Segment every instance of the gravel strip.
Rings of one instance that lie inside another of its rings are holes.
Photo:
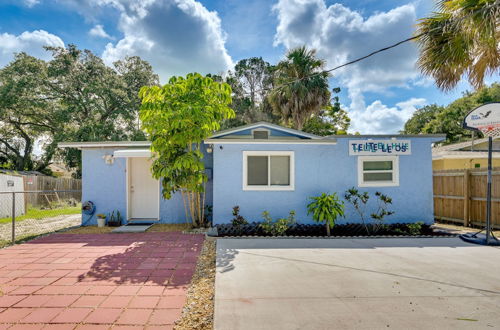
[[[187,293],[187,301],[183,309],[181,319],[177,321],[174,329],[195,329],[199,330],[204,329],[213,329],[214,304],[215,282],[215,269],[216,247],[216,241],[208,239],[205,242],[198,260],[197,266]]]

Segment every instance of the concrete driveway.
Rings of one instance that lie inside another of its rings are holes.
[[[431,238],[425,239],[410,238],[400,239],[219,239],[217,243],[217,262],[215,312],[215,329],[389,329],[475,329],[500,327],[500,248],[470,245],[457,238]]]

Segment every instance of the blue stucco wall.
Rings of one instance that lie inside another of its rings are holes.
[[[95,215],[99,213],[109,214],[113,211],[119,210],[125,220],[127,217],[126,182],[126,158],[115,158],[113,164],[109,165],[105,163],[103,156],[108,155],[112,155],[115,149],[112,148],[82,149],[82,201],[91,201],[95,203],[96,207],[96,211],[90,219],[84,214],[82,218],[82,223],[86,225],[96,225],[97,221]],[[180,223],[185,222],[185,212],[181,194],[174,194],[170,200],[161,198],[160,203],[160,223]],[[206,205],[212,205],[212,179],[210,179],[206,186]],[[212,166],[212,155],[204,152],[205,157],[204,160],[206,168],[211,170]]]
[[[306,207],[309,197],[318,195],[323,192],[336,192],[343,198],[344,192],[351,187],[357,187],[357,156],[348,156],[348,138],[339,138],[337,145],[311,145],[301,144],[289,145],[227,144],[214,146],[214,185],[213,192],[214,214],[214,224],[229,222],[232,217],[231,212],[233,206],[240,205],[240,214],[250,221],[262,221],[261,214],[263,210],[268,210],[273,218],[286,217],[291,209],[297,212],[297,220],[302,223],[313,223],[311,217],[307,215]],[[410,138],[412,145],[412,155],[399,156],[399,187],[360,187],[359,191],[368,191],[372,196],[366,210],[368,217],[376,208],[375,192],[379,191],[393,198],[393,204],[391,208],[396,213],[386,218],[387,223],[422,221],[429,224],[433,222],[433,200],[431,144],[437,138]],[[278,150],[295,152],[295,191],[243,191],[242,186],[242,152],[252,150]],[[337,223],[359,222],[359,218],[350,204],[346,204],[346,216]]]
[[[126,158],[117,158],[112,165],[107,165],[102,157],[108,155],[112,155],[114,149],[84,149],[82,152],[82,201],[92,201],[96,206],[96,211],[90,219],[87,215],[82,215],[82,225],[97,225],[96,214],[100,213],[107,214],[118,209],[123,217],[126,217]]]

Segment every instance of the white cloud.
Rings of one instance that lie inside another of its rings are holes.
[[[352,126],[349,131],[358,132],[365,134],[391,134],[396,133],[403,128],[404,124],[412,115],[417,108],[423,106],[428,102],[423,98],[411,98],[411,99],[398,103],[393,107],[389,107],[385,105],[379,100],[375,101],[371,104],[363,111],[351,111],[349,114],[352,120]]]
[[[13,59],[14,53],[25,52],[35,57],[46,60],[51,59],[51,53],[42,48],[45,46],[64,47],[64,43],[59,37],[44,30],[36,30],[31,32],[26,31],[19,35],[15,35],[7,33],[0,34],[0,66],[4,66]]]
[[[30,8],[40,3],[40,0],[25,0],[23,1],[26,6]]]
[[[72,0],[59,0],[64,3],[77,7],[82,14],[87,15],[89,20],[95,19],[90,8],[96,7],[96,12],[109,9],[118,10],[120,17],[117,28],[123,33],[123,38],[113,43],[108,43],[102,55],[105,62],[109,64],[128,55],[136,55],[150,62],[164,83],[171,75],[184,75],[190,72],[211,73],[222,73],[233,67],[233,62],[225,47],[225,34],[221,27],[221,23],[217,13],[207,10],[201,3],[194,0],[91,0],[83,6]]]
[[[107,33],[104,29],[103,25],[99,24],[96,24],[90,31],[89,29],[89,34],[92,36],[107,39],[115,39]]]
[[[280,0],[274,7],[279,22],[275,36],[275,45],[283,45],[288,49],[304,45],[317,50],[318,57],[325,59],[329,68],[331,68],[407,38],[412,35],[416,18],[416,7],[412,4],[403,5],[386,12],[378,12],[364,18],[359,12],[350,9],[341,4],[326,5],[324,0]],[[382,120],[382,113],[387,110],[389,115],[397,116],[394,120],[384,117],[384,124],[373,124],[381,128],[378,132],[387,131],[389,127],[398,130],[402,128],[392,124],[400,121],[401,116],[397,108],[388,108],[374,101],[369,107],[365,106],[363,92],[387,93],[390,87],[409,87],[419,76],[415,64],[417,57],[417,47],[409,42],[400,46],[339,70],[333,72],[333,76],[347,89],[351,102],[349,109],[355,112],[370,112],[369,117]],[[361,117],[357,113],[351,117]],[[377,132],[370,128],[371,133]]]

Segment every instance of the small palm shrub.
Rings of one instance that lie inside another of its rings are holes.
[[[337,218],[344,215],[344,203],[340,201],[336,193],[330,194],[323,193],[319,196],[315,197],[309,197],[313,201],[307,205],[308,215],[312,213],[313,220],[320,223],[324,221],[326,228],[327,236],[330,236],[330,232],[334,225]]]
[[[287,218],[280,218],[274,221],[267,210],[262,213],[264,220],[260,225],[262,229],[266,234],[274,236],[283,236],[286,232],[292,225],[296,223],[295,216],[295,211],[291,210]]]

